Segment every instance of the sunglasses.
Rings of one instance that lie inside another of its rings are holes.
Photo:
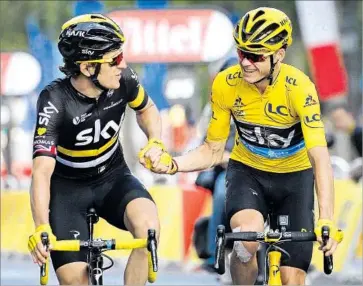
[[[107,59],[90,60],[88,61],[78,61],[75,63],[86,63],[84,62],[91,63],[109,63],[109,64],[111,67],[116,66],[118,66],[122,61],[124,57],[123,56],[123,52],[121,52],[121,53],[114,57],[115,58]]]
[[[252,63],[263,62],[266,58],[265,56],[251,53],[243,51],[239,49],[237,49],[237,51],[240,61],[242,61],[246,58],[248,60]]]

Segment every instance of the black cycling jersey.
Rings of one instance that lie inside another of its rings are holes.
[[[33,143],[33,158],[40,156],[50,156],[56,159],[55,174],[63,177],[74,178],[85,178],[101,174],[116,164],[124,163],[122,149],[118,139],[127,104],[135,110],[139,110],[146,106],[149,97],[139,82],[136,73],[128,67],[122,71],[119,88],[115,90],[105,90],[98,99],[88,97],[78,92],[72,85],[69,77],[55,80],[43,89],[38,99],[37,106],[37,120]]]

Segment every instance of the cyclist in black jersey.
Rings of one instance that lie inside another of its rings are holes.
[[[161,123],[159,113],[152,100],[139,82],[136,73],[124,62],[122,49],[125,39],[121,30],[115,22],[100,14],[86,14],[71,19],[63,25],[58,44],[59,50],[64,60],[64,65],[60,70],[66,74],[65,78],[55,80],[42,90],[37,103],[37,119],[34,137],[33,168],[32,184],[30,193],[32,213],[36,229],[29,239],[28,247],[35,263],[42,264],[48,255],[40,241],[40,234],[44,231],[49,232],[51,245],[55,239],[89,239],[85,213],[89,207],[94,207],[99,215],[115,227],[130,231],[135,238],[147,238],[147,229],[152,228],[159,232],[159,221],[156,206],[151,196],[139,180],[133,176],[125,162],[121,146],[118,139],[127,104],[136,112],[138,124],[150,141],[143,150],[143,159],[155,161],[165,149],[160,139],[161,133]],[[88,284],[86,258],[87,252],[52,252],[51,257],[60,285]],[[124,283],[128,285],[145,284],[147,279],[147,250],[139,249],[132,252],[129,258],[124,277]]]

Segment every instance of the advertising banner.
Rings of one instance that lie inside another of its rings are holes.
[[[207,9],[162,9],[158,10],[121,10],[113,11],[108,14],[122,29],[126,38],[126,42],[124,48],[125,54],[125,58],[128,62],[141,63],[162,62],[167,63],[184,62],[182,63],[205,62],[211,62],[222,58],[229,52],[233,45],[233,26],[229,18],[223,13],[217,10]]]

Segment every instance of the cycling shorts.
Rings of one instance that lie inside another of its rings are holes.
[[[91,179],[70,180],[53,174],[51,181],[50,216],[50,224],[54,233],[58,240],[69,239],[89,240],[89,232],[86,218],[87,208],[94,207],[98,215],[114,226],[121,229],[126,230],[124,222],[124,214],[127,204],[133,200],[139,198],[146,198],[153,201],[152,197],[139,180],[132,175],[126,164],[122,164],[112,169],[101,176]],[[54,269],[56,270],[61,266],[72,262],[76,262],[80,261],[87,262],[87,250],[76,252],[51,252],[51,256]]]
[[[313,231],[314,227],[314,177],[312,168],[300,171],[288,173],[275,173],[262,171],[245,165],[240,162],[231,159],[229,162],[226,177],[226,212],[228,221],[230,221],[233,215],[242,210],[247,209],[253,209],[258,211],[263,215],[265,222],[270,216],[270,227],[276,229],[277,215],[289,215],[290,224],[287,230],[294,231]],[[311,261],[313,246],[313,242],[285,242],[278,245],[290,254],[291,258],[288,260],[286,256],[282,255],[281,265],[298,268],[307,271]]]

